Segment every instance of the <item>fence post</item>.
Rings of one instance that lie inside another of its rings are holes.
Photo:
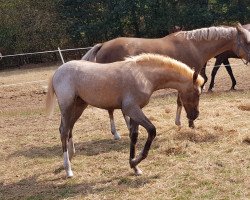
[[[63,56],[59,47],[58,48],[58,52],[59,52],[63,65],[65,62]]]

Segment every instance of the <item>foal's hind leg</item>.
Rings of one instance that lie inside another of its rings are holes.
[[[70,162],[72,158],[75,153],[75,149],[72,135],[72,130],[75,123],[79,118],[81,115],[83,111],[87,106],[87,105],[82,99],[78,97],[78,98],[75,99],[74,104],[72,110],[71,126],[71,130],[70,131],[68,145],[69,158]]]
[[[85,108],[86,108],[87,104],[82,101],[81,99],[77,98],[72,101],[74,102],[67,102],[67,105],[60,104],[60,101],[59,103],[61,111],[61,124],[59,130],[60,130],[62,146],[64,158],[64,167],[66,171],[67,175],[67,177],[72,177],[73,173],[71,169],[71,165],[70,160],[71,159],[73,154],[72,153],[73,144],[72,137],[72,130],[74,125],[76,121],[80,116]],[[71,153],[68,152],[68,148],[69,144],[70,135],[71,133],[71,139],[70,143],[71,147],[69,148],[71,152]]]
[[[122,110],[125,115],[129,116],[131,121],[130,136],[131,140],[130,151],[130,164],[131,168],[133,168],[137,176],[138,175],[142,173],[140,169],[137,166],[141,161],[147,157],[152,142],[156,135],[156,131],[155,127],[144,114],[139,106],[132,104],[124,104],[127,105],[122,107]],[[135,144],[137,140],[138,129],[138,125],[142,126],[146,129],[148,133],[148,137],[146,142],[142,151],[139,155],[138,157],[134,158],[135,154]]]
[[[63,164],[66,171],[67,177],[72,177],[73,175],[73,173],[71,169],[71,166],[69,158],[68,149],[68,142],[70,131],[71,131],[70,126],[69,119],[70,121],[70,116],[63,112],[61,112],[61,122],[60,127],[59,129],[61,138],[63,154],[64,159],[64,163]]]

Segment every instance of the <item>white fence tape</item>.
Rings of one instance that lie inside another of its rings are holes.
[[[24,53],[9,55],[2,55],[0,52],[0,56],[1,58],[10,57],[20,56],[27,55],[32,55],[39,54],[52,53],[61,51],[62,52],[67,51],[82,50],[88,50],[93,47],[78,48],[70,49],[61,49],[58,47],[59,48],[58,50],[44,51],[38,52],[28,53]]]
[[[47,80],[39,80],[35,81],[24,82],[20,83],[10,84],[4,85],[6,84],[0,85],[0,88],[10,87],[15,86],[21,86],[27,84],[39,83],[43,83],[44,82],[45,83],[49,81]]]

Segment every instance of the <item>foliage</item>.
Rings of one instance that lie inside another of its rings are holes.
[[[4,54],[9,54],[57,49],[58,45],[62,48],[71,47],[82,47],[91,45],[118,37],[122,36],[145,37],[159,37],[164,36],[171,32],[172,28],[177,25],[183,27],[187,30],[221,24],[230,25],[240,21],[243,24],[248,23],[250,18],[250,7],[249,0],[231,0],[227,1],[223,0],[152,0],[86,0],[78,0],[74,1],[66,0],[46,0],[42,1],[22,0],[10,1],[0,0],[0,51]]]

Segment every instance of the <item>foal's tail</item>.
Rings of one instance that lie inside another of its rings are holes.
[[[51,77],[48,84],[48,89],[46,99],[46,112],[49,117],[51,117],[53,114],[54,109],[56,102],[56,98],[54,89],[52,79],[54,77]]]
[[[83,56],[81,60],[83,60],[95,62],[95,60],[97,53],[101,48],[103,44],[104,43],[101,43],[97,44],[93,47]]]

